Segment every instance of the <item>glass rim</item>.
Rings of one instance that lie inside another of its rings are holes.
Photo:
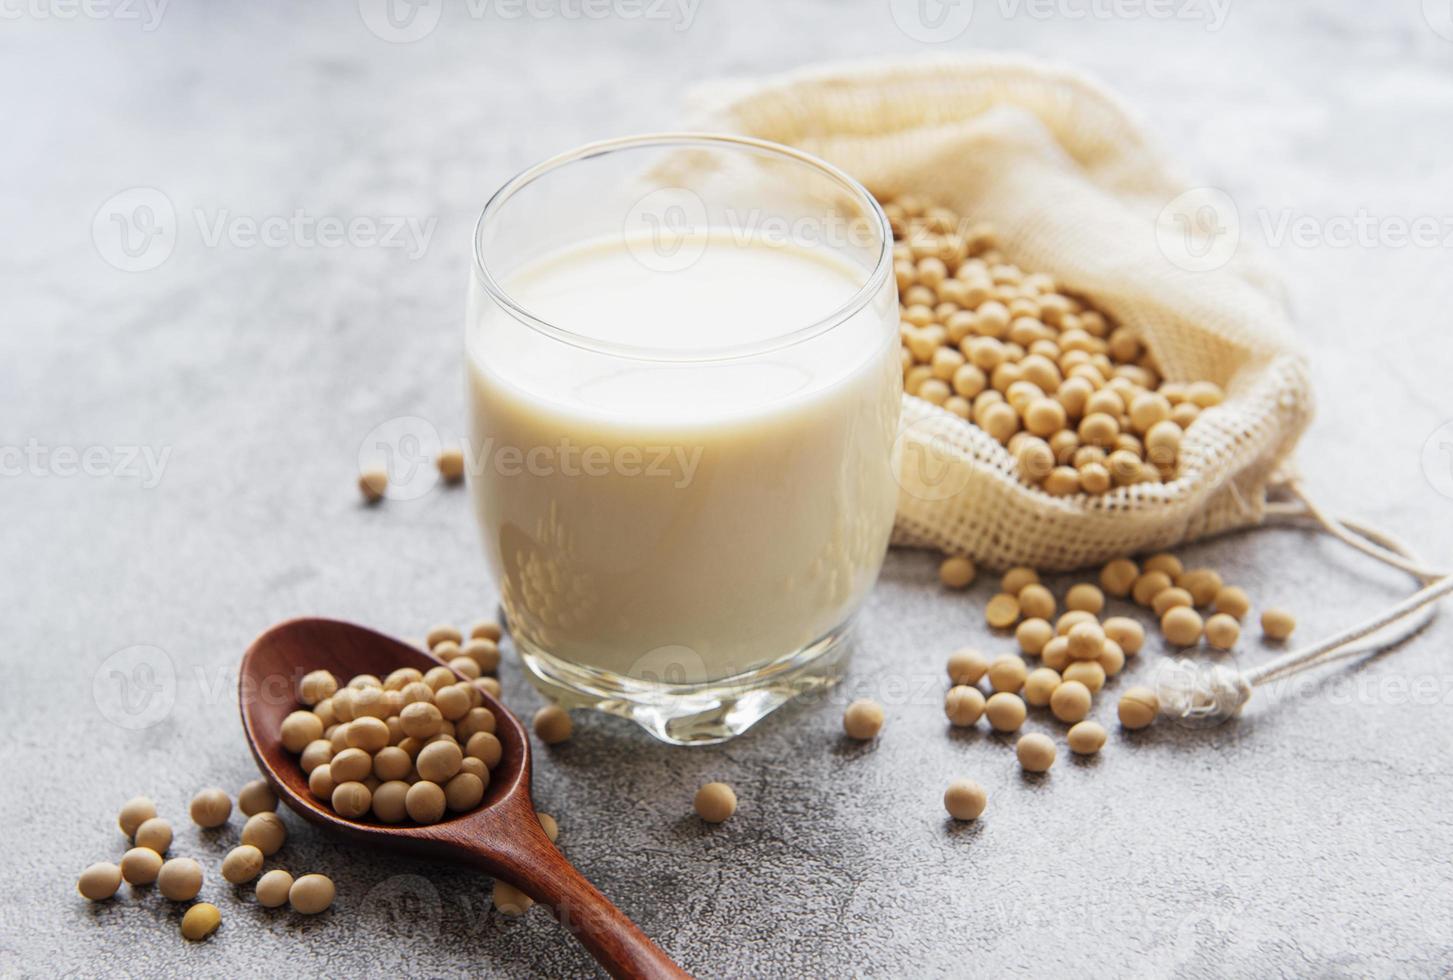
[[[787,145],[744,135],[701,132],[659,132],[618,137],[591,142],[548,158],[509,178],[487,201],[475,226],[473,246],[474,272],[494,302],[516,320],[547,337],[578,348],[628,359],[685,363],[730,360],[760,355],[789,347],[830,331],[855,315],[872,301],[892,271],[894,241],[891,226],[880,204],[861,182],[816,156]],[[675,146],[688,146],[751,149],[804,165],[833,180],[858,199],[877,227],[881,244],[874,266],[852,296],[829,313],[810,324],[761,341],[710,348],[690,349],[633,345],[592,338],[540,318],[516,302],[493,275],[483,257],[483,237],[488,223],[519,191],[543,177],[570,164],[621,150]]]

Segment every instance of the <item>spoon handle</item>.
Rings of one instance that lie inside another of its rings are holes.
[[[552,909],[559,923],[575,937],[611,976],[619,978],[670,978],[674,980],[691,980],[690,974],[686,973],[562,855],[538,827],[531,814],[534,833],[521,834],[506,854],[496,851],[484,862],[489,872],[517,886],[536,901]]]
[[[671,958],[568,862],[562,858],[558,862],[538,865],[533,873],[522,874],[518,887],[555,911],[558,922],[576,937],[609,974],[619,978],[691,978]]]

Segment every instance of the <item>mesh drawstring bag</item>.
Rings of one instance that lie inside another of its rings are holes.
[[[709,84],[692,94],[692,115],[699,128],[737,132],[801,148],[845,169],[882,199],[909,193],[995,227],[1005,258],[1027,269],[1049,273],[1064,291],[1083,296],[1140,337],[1167,381],[1214,380],[1227,392],[1223,403],[1203,411],[1183,435],[1175,478],[1163,483],[1136,483],[1098,495],[1053,496],[1021,480],[1007,448],[976,426],[916,397],[904,396],[896,543],[967,555],[989,567],[1077,568],[1267,521],[1313,521],[1343,541],[1418,578],[1424,589],[1377,617],[1247,672],[1186,667],[1162,684],[1164,708],[1188,720],[1220,721],[1238,711],[1254,687],[1336,659],[1385,646],[1426,624],[1434,600],[1453,591],[1453,579],[1426,566],[1394,538],[1352,520],[1332,518],[1313,505],[1296,483],[1290,455],[1313,414],[1308,362],[1293,340],[1281,288],[1247,249],[1238,249],[1221,213],[1177,174],[1130,111],[1103,87],[1074,72],[1017,58],[978,57],[827,66],[758,82]],[[1292,503],[1267,504],[1273,490],[1285,490]]]
[[[1100,496],[1055,497],[1022,481],[1006,448],[982,430],[922,400],[905,396],[900,474],[901,490],[895,542],[967,555],[992,568],[1024,564],[1047,570],[1077,568],[1119,555],[1166,547],[1262,520],[1269,485],[1289,476],[1289,456],[1312,414],[1307,364],[1293,342],[1277,283],[1240,253],[1215,271],[1187,271],[1166,255],[1163,244],[1216,249],[1217,225],[1206,221],[1193,195],[1179,212],[1173,203],[1185,190],[1131,115],[1106,91],[1078,75],[1017,60],[981,59],[818,70],[739,89],[710,89],[700,97],[708,125],[800,147],[846,169],[883,199],[909,192],[995,227],[1005,256],[1025,268],[1048,273],[1066,290],[1083,295],[1142,338],[1167,380],[1214,380],[1227,391],[1224,403],[1203,413],[1184,435],[1176,480],[1120,487]],[[1205,233],[1202,245],[1173,237]]]

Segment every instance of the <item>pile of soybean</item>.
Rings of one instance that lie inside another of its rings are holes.
[[[1214,381],[1167,381],[1141,338],[1083,297],[1066,290],[1045,272],[1026,272],[1003,255],[992,225],[968,223],[954,212],[909,194],[883,204],[895,236],[894,265],[900,302],[900,333],[904,390],[978,427],[1006,447],[1024,481],[1053,495],[1102,494],[1121,486],[1175,479],[1182,436],[1203,410],[1220,404],[1225,394]]]
[[[1127,600],[1154,612],[1166,642],[1183,651],[1204,642],[1214,653],[1234,649],[1253,604],[1243,588],[1226,584],[1214,568],[1187,568],[1176,555],[1159,552],[1139,562],[1125,556],[1102,566],[1097,582],[1076,582],[1058,599],[1033,568],[1015,567],[1002,574],[999,591],[986,602],[985,619],[990,628],[1012,635],[1019,651],[990,658],[975,648],[958,649],[948,656],[944,710],[951,727],[973,727],[983,718],[993,730],[1005,734],[1019,733],[1033,709],[1043,709],[1066,728],[1065,745],[1076,755],[1098,754],[1109,737],[1103,725],[1089,718],[1097,696],[1145,645],[1145,628],[1134,618],[1122,615],[1105,616],[1109,598]],[[1150,726],[1159,713],[1159,700],[1152,688],[1136,685],[1121,694],[1116,712],[1122,729],[1137,730]],[[1014,747],[1019,765],[1028,772],[1043,773],[1052,768],[1058,753],[1054,737],[1041,731],[1020,735]],[[944,806],[956,820],[978,819],[987,805],[987,791],[970,779],[953,780],[944,795]],[[849,704],[842,721],[846,736],[860,740],[876,739],[884,726],[884,711],[876,702],[864,699]],[[971,558],[950,555],[940,565],[940,580],[949,589],[966,589],[978,575]],[[1284,609],[1267,608],[1259,616],[1264,639],[1278,643],[1290,638],[1296,619]],[[1039,666],[1032,668],[1025,658],[1038,658]]]
[[[285,717],[280,734],[283,747],[298,754],[312,794],[347,819],[371,818],[386,824],[439,822],[447,812],[462,813],[476,808],[482,801],[491,773],[503,754],[493,711],[483,706],[482,691],[498,692],[498,685],[483,675],[493,673],[499,663],[498,625],[486,623],[465,643],[460,633],[445,628],[431,632],[428,641],[435,653],[459,654],[426,672],[410,667],[399,668],[382,679],[372,675],[356,675],[344,685],[328,670],[313,671],[302,678],[297,690],[304,707]]]
[[[174,902],[192,902],[204,887],[203,865],[192,857],[166,857],[173,844],[171,823],[159,815],[152,799],[139,795],[122,806],[117,823],[132,845],[118,863],[99,862],[85,869],[78,879],[78,892],[89,901],[105,901],[115,896],[123,881],[138,892],[154,886],[161,897]],[[275,812],[278,800],[266,782],[259,779],[245,785],[237,796],[238,808],[247,818],[241,832],[241,843],[227,854],[221,865],[222,878],[236,886],[260,877],[255,892],[259,904],[270,909],[286,904],[299,914],[314,915],[325,911],[336,897],[333,882],[323,874],[305,874],[295,879],[289,871],[277,868],[261,875],[266,859],[276,855],[287,839],[286,826]],[[211,830],[227,825],[234,805],[225,791],[211,786],[196,793],[188,812],[197,826]],[[184,938],[195,941],[209,937],[221,924],[221,912],[213,903],[199,902],[188,907],[180,926]]]

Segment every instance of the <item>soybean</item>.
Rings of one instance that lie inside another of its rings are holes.
[[[984,712],[986,703],[983,693],[976,687],[959,685],[950,689],[945,698],[944,710],[949,722],[956,727],[969,727],[975,725]]]
[[[1028,673],[1026,664],[1021,658],[1011,655],[998,657],[988,668],[987,675],[992,690],[996,692],[1017,692],[1021,690]]]
[[[225,824],[230,816],[232,804],[230,799],[222,788],[210,787],[200,791],[193,797],[189,809],[191,819],[199,826],[206,828],[214,828]],[[306,746],[306,741],[297,751]],[[321,735],[321,726],[319,726],[319,735]]]
[[[240,836],[241,843],[256,846],[266,857],[276,853],[286,840],[287,834],[286,826],[275,812],[263,811],[247,819]]]
[[[159,817],[153,817],[140,825],[137,829],[134,842],[137,846],[149,848],[159,854],[165,854],[168,850],[173,839],[173,831],[168,821]]]
[[[1177,587],[1170,587],[1159,592],[1152,601],[1151,607],[1155,615],[1162,617],[1170,609],[1178,607],[1194,607],[1194,597],[1187,590]]]
[[[1051,592],[1041,584],[1033,583],[1025,586],[1018,594],[1017,598],[1022,616],[1032,619],[1036,618],[1046,620],[1053,618],[1056,612],[1056,603]]]
[[[566,741],[572,735],[573,723],[567,711],[558,705],[551,704],[542,708],[535,714],[532,722],[535,733],[545,744],[552,745]]]
[[[333,791],[330,801],[335,812],[346,819],[357,819],[370,812],[372,804],[372,792],[363,782],[349,781],[337,785]]]
[[[1100,575],[1100,584],[1103,590],[1110,595],[1119,598],[1124,598],[1129,595],[1131,589],[1139,575],[1139,569],[1132,560],[1123,558],[1110,561],[1102,569]]]
[[[278,803],[277,797],[265,780],[257,779],[246,784],[238,793],[237,801],[239,810],[247,817],[263,811],[275,811]]]
[[[470,736],[465,747],[466,756],[481,761],[487,769],[491,769],[498,764],[502,756],[503,747],[496,735],[490,732],[479,731]]]
[[[146,847],[133,847],[126,852],[120,863],[120,871],[123,879],[132,886],[148,885],[155,882],[163,863],[163,858],[155,851]]]
[[[406,812],[413,821],[422,824],[431,824],[437,822],[444,814],[448,802],[442,789],[438,784],[422,779],[409,787],[405,797]]]
[[[1206,620],[1204,628],[1205,637],[1209,645],[1220,650],[1229,650],[1233,648],[1239,638],[1240,630],[1239,622],[1232,616],[1225,613],[1216,613]]]
[[[374,816],[385,824],[399,823],[407,816],[406,799],[409,784],[402,780],[390,780],[382,783],[372,792],[371,809]]]
[[[1125,664],[1125,654],[1119,644],[1107,638],[1103,645],[1100,657],[1096,661],[1102,668],[1107,677],[1115,676],[1122,670]]]
[[[1029,706],[1042,707],[1048,705],[1053,694],[1061,682],[1061,675],[1055,670],[1048,667],[1041,667],[1029,673],[1025,681],[1023,689],[1023,697]]]
[[[1145,634],[1144,629],[1138,621],[1125,617],[1110,617],[1105,620],[1102,626],[1106,638],[1118,644],[1125,655],[1134,655],[1142,648]]]
[[[737,798],[731,786],[721,782],[711,782],[700,787],[694,798],[694,808],[701,819],[713,824],[723,822],[733,815],[737,806]]]
[[[1148,607],[1160,592],[1172,586],[1171,576],[1162,571],[1155,570],[1143,573],[1135,582],[1132,588],[1132,597],[1137,604]]]
[[[338,682],[332,673],[326,670],[316,670],[305,675],[299,682],[299,699],[306,705],[313,706],[332,696],[338,689]]]
[[[1157,694],[1148,687],[1136,686],[1126,691],[1121,697],[1118,707],[1118,715],[1121,725],[1127,729],[1136,730],[1145,728],[1153,722],[1158,712],[1159,707]]]
[[[479,805],[483,798],[485,786],[484,780],[473,774],[466,772],[457,772],[443,787],[448,811],[461,812],[471,810]]]
[[[851,703],[844,712],[843,721],[844,730],[848,737],[856,740],[865,741],[875,738],[881,730],[884,722],[884,712],[882,706],[873,700],[859,699]]]
[[[1067,651],[1070,658],[1076,661],[1093,661],[1100,657],[1106,641],[1106,635],[1098,622],[1088,621],[1079,623],[1069,630],[1067,637]]]
[[[286,903],[293,881],[292,875],[284,869],[275,869],[262,875],[255,888],[255,894],[259,904],[268,908],[277,908]]]
[[[1047,620],[1040,618],[1032,618],[1021,621],[1017,626],[1015,635],[1020,648],[1023,652],[1032,656],[1039,655],[1043,649],[1055,636],[1054,629]]]
[[[128,800],[121,809],[118,816],[118,826],[128,839],[133,839],[137,830],[142,823],[156,816],[157,812],[154,803],[148,798],[139,796]]]
[[[1051,711],[1060,722],[1075,723],[1084,719],[1089,712],[1092,702],[1091,692],[1085,684],[1079,681],[1067,679],[1053,691],[1050,700]]]
[[[457,628],[449,625],[438,625],[427,632],[425,640],[427,647],[432,651],[443,643],[452,642],[457,645],[463,642],[463,636]]]
[[[1094,721],[1080,721],[1072,727],[1067,734],[1067,743],[1071,751],[1076,754],[1083,755],[1096,754],[1103,746],[1107,737],[1107,733],[1103,727]]]
[[[1046,771],[1052,766],[1057,754],[1053,741],[1048,737],[1040,733],[1030,733],[1020,737],[1016,745],[1016,754],[1022,768],[1030,772],[1041,773]]]
[[[1016,597],[1007,593],[1001,593],[992,597],[987,604],[985,610],[985,617],[988,624],[992,627],[998,629],[1004,629],[1014,625],[1020,617],[1020,607]]]
[[[446,447],[440,451],[436,459],[436,466],[441,476],[446,483],[456,483],[463,479],[465,468],[465,461],[463,451],[456,447]]]
[[[1185,606],[1177,606],[1167,610],[1161,619],[1161,627],[1166,640],[1175,646],[1191,646],[1198,642],[1202,634],[1204,625],[1201,616],[1192,608]]]
[[[978,783],[965,779],[952,781],[944,794],[943,800],[945,808],[952,818],[963,821],[974,820],[981,816],[987,805],[987,793]]]
[[[1217,592],[1213,605],[1216,612],[1231,616],[1237,620],[1243,619],[1250,610],[1250,600],[1245,591],[1235,586],[1224,586]]]
[[[456,742],[444,740],[429,743],[420,752],[415,761],[415,766],[419,775],[422,779],[442,785],[459,772],[464,753]]]
[[[1000,732],[1010,732],[1018,730],[1026,719],[1027,712],[1024,702],[1017,694],[1008,692],[998,692],[990,696],[985,703],[984,714],[987,718],[991,727]]]
[[[165,862],[158,872],[157,885],[159,892],[166,898],[173,901],[187,901],[193,898],[200,892],[203,881],[203,872],[199,863],[190,858],[173,858]]]
[[[1056,630],[1059,635],[1068,635],[1075,626],[1082,624],[1098,624],[1097,618],[1091,613],[1081,610],[1071,610],[1060,616],[1056,623]]]
[[[495,641],[485,638],[472,638],[464,644],[461,650],[462,655],[471,659],[478,667],[481,674],[492,674],[497,670],[500,660],[500,654],[498,646]]]
[[[371,504],[377,502],[383,498],[387,490],[389,479],[387,471],[379,467],[365,469],[360,475],[358,481],[359,490],[366,502]]]
[[[265,860],[263,852],[254,845],[244,844],[233,849],[224,857],[221,868],[223,878],[233,884],[241,884],[254,879],[260,874]]]
[[[321,737],[323,732],[323,724],[316,714],[310,711],[299,710],[291,713],[283,720],[280,731],[282,744],[289,752],[300,753],[309,743]]]
[[[1107,676],[1104,666],[1098,660],[1093,661],[1073,661],[1062,671],[1062,678],[1066,681],[1077,681],[1085,685],[1092,694],[1099,692],[1104,686]]]
[[[942,585],[952,589],[963,589],[971,585],[976,576],[976,569],[971,559],[965,556],[952,556],[945,559],[940,565],[939,574]]]
[[[1261,615],[1261,625],[1263,633],[1269,640],[1284,641],[1293,633],[1297,622],[1291,613],[1280,609],[1268,609]]]
[[[1209,606],[1214,602],[1223,585],[1220,575],[1213,570],[1204,567],[1187,571],[1175,577],[1176,586],[1184,589],[1192,595],[1196,606]]]
[[[1026,586],[1039,583],[1040,579],[1037,572],[1031,568],[1023,566],[1017,566],[1006,571],[1001,579],[1001,591],[1012,596],[1017,596]]]
[[[492,895],[492,903],[496,909],[503,914],[511,916],[517,916],[524,915],[534,904],[533,899],[516,887],[501,880],[495,880]]]
[[[954,652],[948,657],[947,670],[950,682],[955,685],[976,685],[988,670],[989,662],[983,654],[973,649],[965,648]]]
[[[77,885],[78,892],[89,901],[101,901],[111,898],[119,888],[122,881],[122,870],[116,865],[109,862],[98,862],[87,867],[79,877]]]
[[[314,873],[302,876],[292,883],[288,893],[288,901],[293,910],[304,915],[313,915],[321,913],[329,907],[334,900],[336,892],[333,882],[326,876]]]
[[[199,941],[208,937],[219,927],[221,920],[220,911],[215,905],[203,902],[190,907],[184,915],[180,927],[181,933],[188,941]]]
[[[1041,650],[1041,661],[1043,665],[1056,671],[1062,671],[1070,661],[1068,650],[1068,640],[1066,636],[1057,635]]]
[[[1173,554],[1167,553],[1158,553],[1145,559],[1142,566],[1145,573],[1157,571],[1165,573],[1168,577],[1173,579],[1181,574],[1184,569],[1181,560]]]
[[[1080,583],[1071,587],[1066,594],[1065,604],[1067,609],[1087,612],[1097,615],[1103,610],[1105,603],[1105,597],[1099,588],[1088,583]]]

